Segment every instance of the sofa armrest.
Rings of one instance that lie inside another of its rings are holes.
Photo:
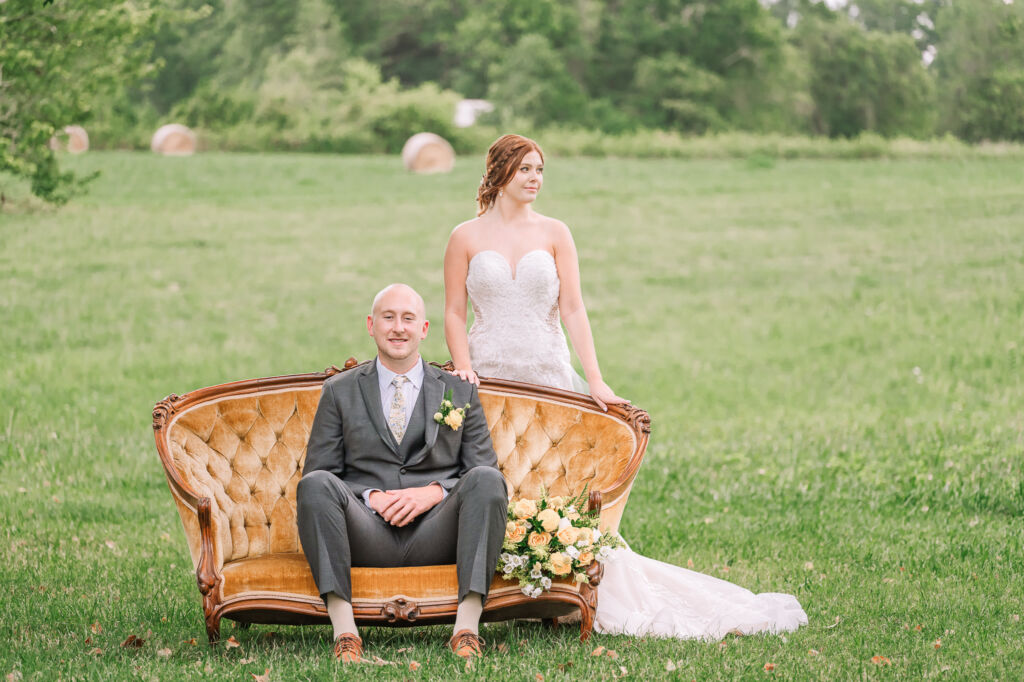
[[[215,550],[216,542],[212,519],[212,501],[210,497],[203,497],[198,499],[197,510],[200,533],[200,553],[196,571],[197,582],[204,599],[208,597],[212,598],[211,593],[219,582],[221,563],[217,559],[219,554]]]

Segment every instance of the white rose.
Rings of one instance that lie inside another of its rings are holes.
[[[569,519],[562,517],[559,522],[558,531],[564,530],[566,528],[571,526],[571,522]]]
[[[575,561],[580,555],[580,550],[573,546],[570,546],[565,549],[565,554],[569,555]]]
[[[550,589],[552,582],[550,578],[546,577],[542,577],[540,581],[541,582],[541,586],[545,589]]]

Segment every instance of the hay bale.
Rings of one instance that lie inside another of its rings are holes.
[[[186,126],[179,124],[168,124],[159,128],[154,134],[151,141],[151,150],[156,153],[167,155],[187,156],[196,152],[197,142],[195,134]]]
[[[73,125],[64,127],[63,132],[67,137],[66,143],[59,137],[55,135],[50,139],[49,144],[50,148],[56,151],[63,150],[73,154],[83,153],[89,149],[89,138],[85,129],[80,126]]]
[[[455,160],[455,154],[451,145],[444,138],[432,133],[425,132],[416,134],[409,138],[403,147],[402,152],[403,163],[408,170],[418,173],[446,173],[452,170]]]

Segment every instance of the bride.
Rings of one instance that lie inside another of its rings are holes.
[[[544,153],[535,141],[516,135],[504,135],[491,146],[477,197],[478,217],[458,225],[451,234],[444,257],[445,335],[455,368],[453,373],[476,384],[479,374],[589,393],[601,408],[624,402],[602,379],[581,291],[577,254],[570,231],[563,222],[539,214],[531,207],[543,184]],[[716,640],[728,634],[789,631],[807,623],[807,617],[794,596],[774,593],[755,594],[740,586],[621,549],[606,563],[594,628],[600,633]],[[563,323],[584,370],[586,383],[572,369]],[[473,327],[466,333],[467,303],[473,304]]]

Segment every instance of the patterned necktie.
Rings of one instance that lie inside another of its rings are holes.
[[[392,380],[391,384],[395,389],[390,409],[388,420],[389,427],[397,442],[400,444],[403,438],[407,424],[405,405],[405,398],[403,386],[409,379],[403,375],[399,375]]]

